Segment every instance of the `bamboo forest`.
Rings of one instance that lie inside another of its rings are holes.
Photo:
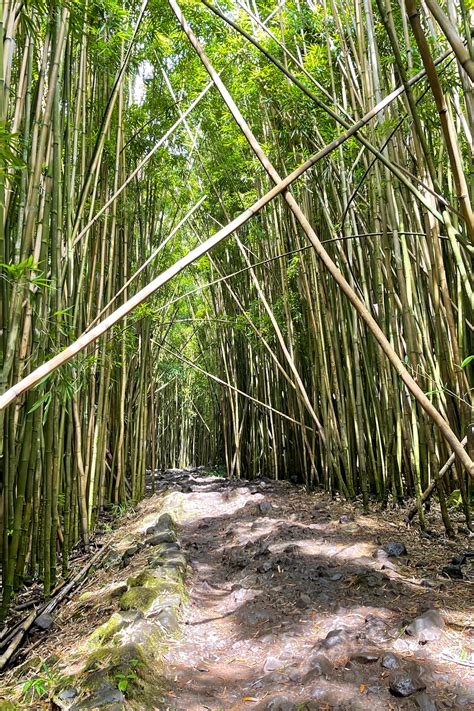
[[[474,1],[460,0],[1,0],[0,103],[0,709],[160,709],[171,711],[358,709],[465,709],[474,707],[474,298]]]

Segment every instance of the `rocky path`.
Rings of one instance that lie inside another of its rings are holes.
[[[161,486],[182,492],[181,540],[190,568],[190,596],[183,612],[184,634],[166,653],[165,697],[169,711],[268,709],[275,711],[341,709],[459,709],[474,708],[474,642],[472,581],[452,581],[440,576],[440,565],[459,551],[460,544],[422,538],[419,533],[406,531],[386,517],[357,515],[348,504],[333,501],[325,494],[310,495],[286,484],[267,482],[233,482],[170,471]]]
[[[474,709],[474,568],[467,535],[454,542],[446,541],[437,527],[438,513],[427,515],[433,532],[424,535],[400,525],[401,511],[375,511],[366,517],[356,506],[322,493],[310,494],[287,483],[232,481],[198,472],[170,470],[156,478],[157,491],[119,521],[105,526],[101,542],[108,552],[101,569],[54,615],[47,631],[37,630],[30,639],[23,663],[0,680],[0,711],[20,708],[186,711],[274,711],[423,709]],[[463,579],[446,578],[446,565],[451,573]]]

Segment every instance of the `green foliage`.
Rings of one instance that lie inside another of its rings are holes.
[[[136,659],[130,659],[129,665],[130,669],[124,672],[118,672],[114,674],[114,678],[117,683],[117,687],[121,692],[125,694],[130,684],[136,681],[139,677],[137,671],[143,664],[142,660]]]
[[[33,285],[40,287],[53,288],[51,280],[44,276],[45,272],[39,269],[41,262],[35,263],[32,254],[29,257],[17,264],[11,263],[10,264],[0,263],[0,267],[5,271],[8,276],[7,278],[14,282],[27,281]],[[31,275],[30,272],[37,272],[35,275]]]
[[[22,687],[22,694],[25,703],[31,704],[37,701],[43,700],[51,698],[54,691],[59,685],[64,685],[69,681],[69,677],[63,675],[52,668],[46,662],[42,666],[42,673],[27,680]]]
[[[19,135],[10,133],[6,128],[5,125],[0,122],[0,177],[5,176],[9,170],[18,171],[24,167],[24,163],[19,154]]]

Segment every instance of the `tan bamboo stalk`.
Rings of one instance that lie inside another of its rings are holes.
[[[450,45],[455,53],[459,63],[467,73],[471,81],[474,82],[474,61],[470,55],[456,29],[451,22],[449,18],[444,12],[436,0],[425,0],[426,4],[438,23]]]
[[[416,0],[405,0],[406,9],[428,78],[438,111],[455,183],[457,196],[461,207],[470,241],[474,243],[474,218],[467,184],[463,168],[461,155],[458,147],[454,128],[447,109],[446,100],[437,74],[435,65],[421,23],[417,7]]]
[[[67,362],[115,325],[159,288],[187,266],[211,249],[248,220],[279,194],[331,149],[326,147],[322,151],[308,160],[225,227],[186,255],[142,289],[87,334],[78,339],[66,349],[36,369],[0,397],[0,410],[4,409],[21,394],[29,389],[60,366]],[[317,240],[317,251],[323,262],[365,322],[404,383],[420,404],[433,420],[468,472],[474,477],[474,465],[448,424],[432,404],[412,377],[374,319],[349,285]],[[332,148],[338,146],[345,136],[354,130],[354,126],[330,144]],[[307,224],[308,232],[313,233],[311,226]]]
[[[257,405],[262,407],[295,424],[302,428],[306,428],[308,431],[312,431],[312,428],[305,424],[294,419],[285,413],[278,410],[269,404],[258,399],[244,392],[230,383],[223,380],[217,376],[208,372],[192,361],[168,347],[160,343],[160,347],[166,352],[168,352],[172,355],[209,378],[230,390],[249,400]]]
[[[307,236],[324,265],[341,289],[349,299],[376,339],[387,357],[417,401],[436,423],[442,433],[448,440],[470,475],[474,479],[474,463],[466,453],[458,439],[447,422],[434,407],[408,371],[371,314],[329,256],[327,252],[291,194],[287,191],[283,196]],[[224,100],[253,150],[269,175],[276,184],[280,184],[281,179],[263,151],[235,103],[212,66],[183,15],[175,0],[168,0],[171,6],[188,38],[193,46]]]

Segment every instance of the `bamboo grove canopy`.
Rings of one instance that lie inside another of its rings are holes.
[[[472,247],[474,224],[471,205],[474,111],[471,9],[468,2],[334,0],[270,2],[152,0],[121,6],[113,1],[38,2],[3,2],[0,83],[1,338],[0,439],[3,615],[25,579],[41,579],[47,597],[60,575],[67,576],[71,549],[80,540],[85,546],[103,508],[124,506],[144,496],[146,471],[193,464],[222,464],[231,476],[290,478],[369,502],[372,496],[385,503],[415,497],[420,526],[424,527],[423,498],[436,490],[447,533],[453,532],[446,499],[456,489],[469,526],[472,479]]]

